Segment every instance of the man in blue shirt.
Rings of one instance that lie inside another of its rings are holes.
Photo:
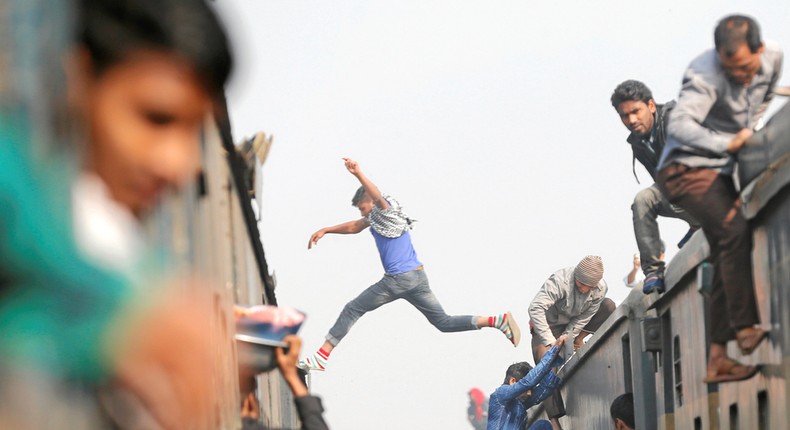
[[[398,299],[405,299],[425,315],[429,322],[442,332],[454,332],[474,330],[484,327],[492,327],[501,331],[516,347],[520,339],[520,331],[510,312],[486,317],[467,315],[451,316],[446,313],[430,288],[423,265],[418,259],[412,244],[409,231],[414,221],[405,214],[396,200],[381,193],[377,187],[362,171],[357,162],[349,158],[343,158],[347,170],[358,179],[361,185],[352,199],[352,205],[359,209],[362,218],[318,230],[312,235],[308,244],[310,250],[326,233],[343,234],[357,234],[369,227],[377,246],[385,273],[382,279],[368,288],[345,306],[322,346],[315,354],[299,362],[299,367],[308,370],[324,371],[331,352],[348,332],[356,321],[367,312]]]
[[[543,357],[533,369],[527,362],[515,363],[507,369],[505,379],[502,385],[496,389],[489,399],[488,422],[488,430],[519,430],[524,429],[528,419],[527,409],[538,404],[547,398],[555,391],[561,381],[550,369],[558,358],[558,354],[568,335],[562,335]],[[529,430],[547,430],[552,429],[551,423],[546,420],[539,420],[529,427]]]

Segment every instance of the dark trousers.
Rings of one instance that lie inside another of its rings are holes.
[[[699,221],[710,247],[710,260],[714,267],[714,272],[709,315],[711,340],[721,345],[734,338],[735,330],[759,324],[759,313],[753,284],[751,255],[752,247],[752,233],[740,209],[741,202],[731,177],[719,174],[715,169],[693,168],[676,163],[668,166],[658,173],[658,184],[671,203],[681,207]]]
[[[610,298],[604,298],[598,310],[582,331],[590,333],[596,332],[600,327],[616,309],[615,303]],[[544,410],[549,418],[558,418],[566,415],[564,404],[560,389],[558,387],[552,395],[543,401]],[[538,349],[542,344],[538,336],[536,336],[530,323],[530,330],[532,337],[532,346],[533,358],[536,364],[542,359],[542,353],[539,357]],[[550,325],[551,332],[555,338],[561,336],[567,327],[566,323],[561,325]],[[574,339],[566,339],[566,342],[574,343]]]

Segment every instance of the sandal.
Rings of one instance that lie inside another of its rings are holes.
[[[740,330],[736,333],[736,340],[742,354],[745,355],[750,355],[769,334],[770,333],[759,327],[747,327]]]
[[[753,365],[744,365],[730,358],[724,358],[724,364],[718,369],[716,374],[712,376],[710,374],[702,381],[708,384],[734,382],[749,379],[757,374],[761,369],[761,365],[751,366]]]

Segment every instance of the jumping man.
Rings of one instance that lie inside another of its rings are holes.
[[[466,315],[458,316],[447,315],[431,290],[423,265],[418,259],[412,243],[409,231],[413,222],[402,210],[398,202],[390,196],[383,195],[361,170],[357,162],[349,158],[344,158],[345,166],[361,183],[352,200],[352,205],[359,209],[362,218],[319,230],[310,237],[308,250],[327,233],[344,234],[357,234],[369,227],[375,241],[385,272],[384,277],[361,293],[358,297],[346,304],[335,324],[330,330],[322,347],[312,356],[300,361],[299,367],[308,370],[324,371],[331,352],[349,331],[354,323],[365,313],[398,299],[405,299],[425,315],[429,322],[442,332],[454,332],[475,330],[484,327],[492,327],[501,331],[516,347],[520,339],[520,331],[510,312],[488,317]]]

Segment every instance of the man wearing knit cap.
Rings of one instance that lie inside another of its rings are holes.
[[[573,348],[578,350],[583,344],[586,336],[596,331],[614,310],[616,306],[612,300],[605,297],[608,290],[607,284],[603,279],[604,267],[600,256],[587,255],[577,265],[558,270],[549,277],[531,303],[529,307],[533,357],[537,363],[561,335],[567,335],[569,339],[574,339]],[[544,407],[555,429],[561,428],[558,419],[565,415],[564,405],[558,389],[554,395],[544,402]]]

